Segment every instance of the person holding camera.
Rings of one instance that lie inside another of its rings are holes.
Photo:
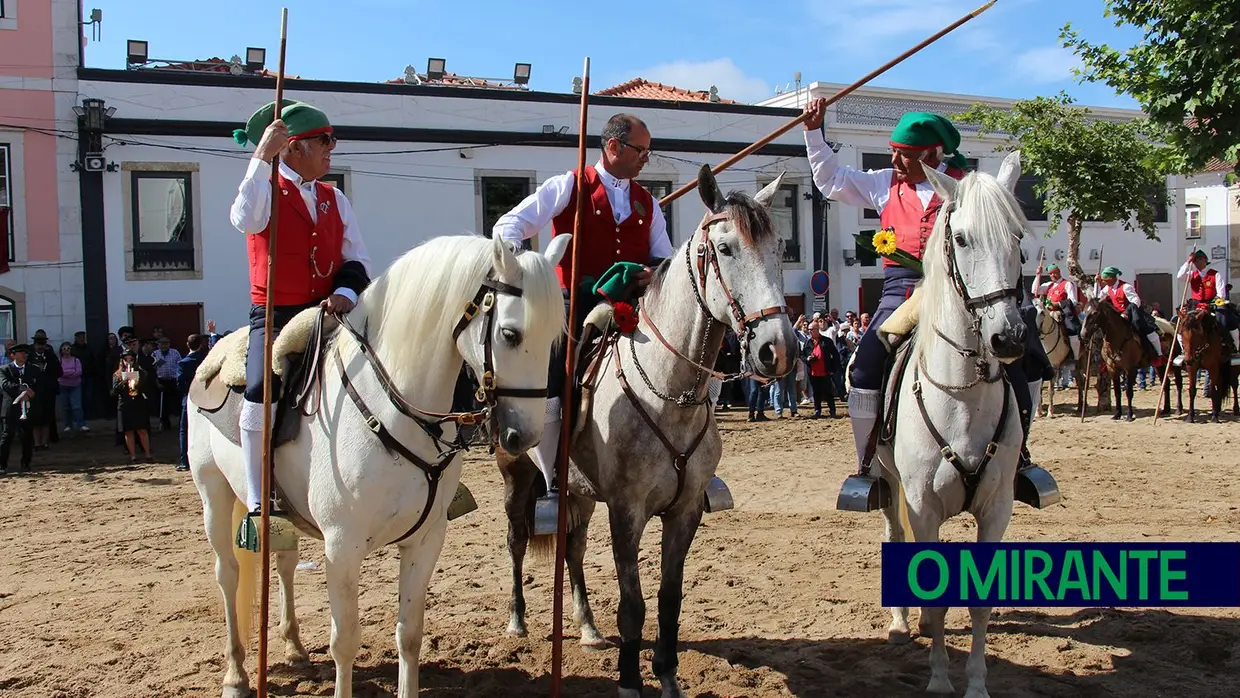
[[[0,434],[0,473],[6,472],[13,439],[18,438],[21,442],[21,456],[20,467],[22,471],[30,471],[33,447],[32,425],[29,416],[30,405],[35,395],[31,386],[38,383],[40,376],[38,369],[26,361],[30,346],[18,343],[9,349],[10,363],[0,367],[0,393],[4,394],[0,401],[0,419],[3,423],[3,430]]]

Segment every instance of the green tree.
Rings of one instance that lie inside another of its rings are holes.
[[[1213,158],[1236,163],[1240,142],[1240,63],[1236,58],[1236,47],[1240,45],[1240,3],[1223,0],[1108,0],[1104,16],[1116,17],[1115,26],[1129,25],[1144,31],[1144,41],[1125,51],[1087,42],[1067,23],[1059,35],[1065,47],[1073,49],[1085,67],[1075,73],[1084,81],[1104,83],[1135,98],[1152,121],[1168,131],[1167,142],[1179,148],[1189,171],[1198,171]]]
[[[1113,121],[1092,118],[1088,109],[1074,106],[1072,98],[1062,94],[1015,102],[1010,111],[979,103],[952,118],[978,127],[981,135],[996,134],[1007,136],[995,151],[1020,147],[1022,172],[1041,177],[1033,188],[1035,196],[1044,196],[1050,231],[1055,232],[1067,215],[1069,249],[1068,272],[1082,284],[1091,282],[1094,274],[1084,275],[1079,263],[1080,232],[1083,221],[1120,222],[1126,231],[1143,233],[1148,238],[1157,239],[1156,208],[1170,204],[1165,177],[1179,166],[1178,151],[1157,141],[1160,131],[1147,120]]]

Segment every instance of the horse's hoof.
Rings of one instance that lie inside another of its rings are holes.
[[[309,663],[310,658],[308,652],[303,647],[287,646],[285,653],[285,661],[291,665],[301,665]]]
[[[525,637],[528,635],[528,631],[524,625],[510,624],[505,632],[509,635],[516,637]]]
[[[634,689],[618,688],[618,698],[641,698],[641,689]]]
[[[888,643],[895,645],[904,645],[909,643],[912,639],[912,633],[908,630],[889,629],[888,634]]]
[[[990,698],[987,688],[983,686],[978,688],[969,688],[966,692],[964,698]]]
[[[222,698],[250,698],[251,694],[251,690],[247,687],[237,686],[224,686],[222,693]]]
[[[1135,420],[1135,418],[1133,415],[1129,415],[1126,417],[1126,421],[1131,422]]]
[[[955,690],[949,679],[945,676],[932,678],[928,684],[926,690],[927,693],[938,694],[954,694]]]
[[[588,629],[583,629],[579,644],[582,648],[595,650],[609,648],[609,642],[599,633],[597,629],[590,628]]]
[[[1122,418],[1122,414],[1121,413],[1117,413],[1112,416],[1113,420],[1117,421],[1121,419]]]

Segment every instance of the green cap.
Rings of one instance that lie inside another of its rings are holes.
[[[636,276],[645,270],[645,266],[640,264],[628,262],[617,262],[606,271],[593,286],[593,291],[611,303],[622,302],[627,302],[635,289]]]
[[[1114,278],[1122,275],[1122,271],[1117,268],[1113,266],[1107,266],[1101,273],[1102,278]]]
[[[284,99],[281,117],[287,128],[290,141],[323,133],[331,133],[333,129],[326,114],[320,110],[304,102]],[[244,145],[248,142],[256,146],[261,139],[264,131],[274,120],[275,105],[273,101],[262,106],[250,117],[244,129],[236,129],[233,133],[234,140],[240,145]]]
[[[1205,251],[1201,249],[1196,249],[1192,256],[1195,257],[1200,257],[1209,261],[1209,257]]]
[[[926,149],[942,145],[945,155],[951,155],[947,162],[951,165],[962,170],[967,168],[967,160],[957,151],[961,140],[960,134],[950,120],[938,114],[927,112],[905,112],[893,130],[890,140],[890,145],[897,148]]]
[[[1045,268],[1048,273],[1054,271],[1058,270],[1059,268],[1056,264],[1052,263]]]

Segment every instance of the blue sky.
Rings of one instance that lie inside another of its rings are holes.
[[[800,71],[803,81],[850,83],[981,4],[982,0],[780,0],[771,3],[671,0],[592,4],[547,0],[541,2],[390,0],[215,0],[209,3],[170,3],[147,0],[86,0],[83,7],[103,9],[102,42],[88,41],[85,60],[89,67],[123,68],[126,39],[147,39],[151,58],[176,60],[243,55],[247,46],[267,47],[269,68],[276,69],[281,7],[289,6],[288,73],[308,78],[375,82],[401,77],[406,64],[424,72],[428,57],[445,57],[450,72],[483,77],[511,77],[514,62],[532,62],[531,89],[567,93],[587,54],[591,59],[591,91],[639,76],[697,90],[717,85],[721,96],[751,102],[768,97]],[[1103,85],[1079,85],[1070,73],[1076,58],[1058,44],[1059,29],[1069,20],[1089,40],[1126,48],[1141,37],[1132,28],[1117,28],[1104,14],[1103,0],[1001,0],[991,9],[875,80],[871,85],[1022,99],[1065,90],[1083,104],[1136,108],[1135,102]]]

